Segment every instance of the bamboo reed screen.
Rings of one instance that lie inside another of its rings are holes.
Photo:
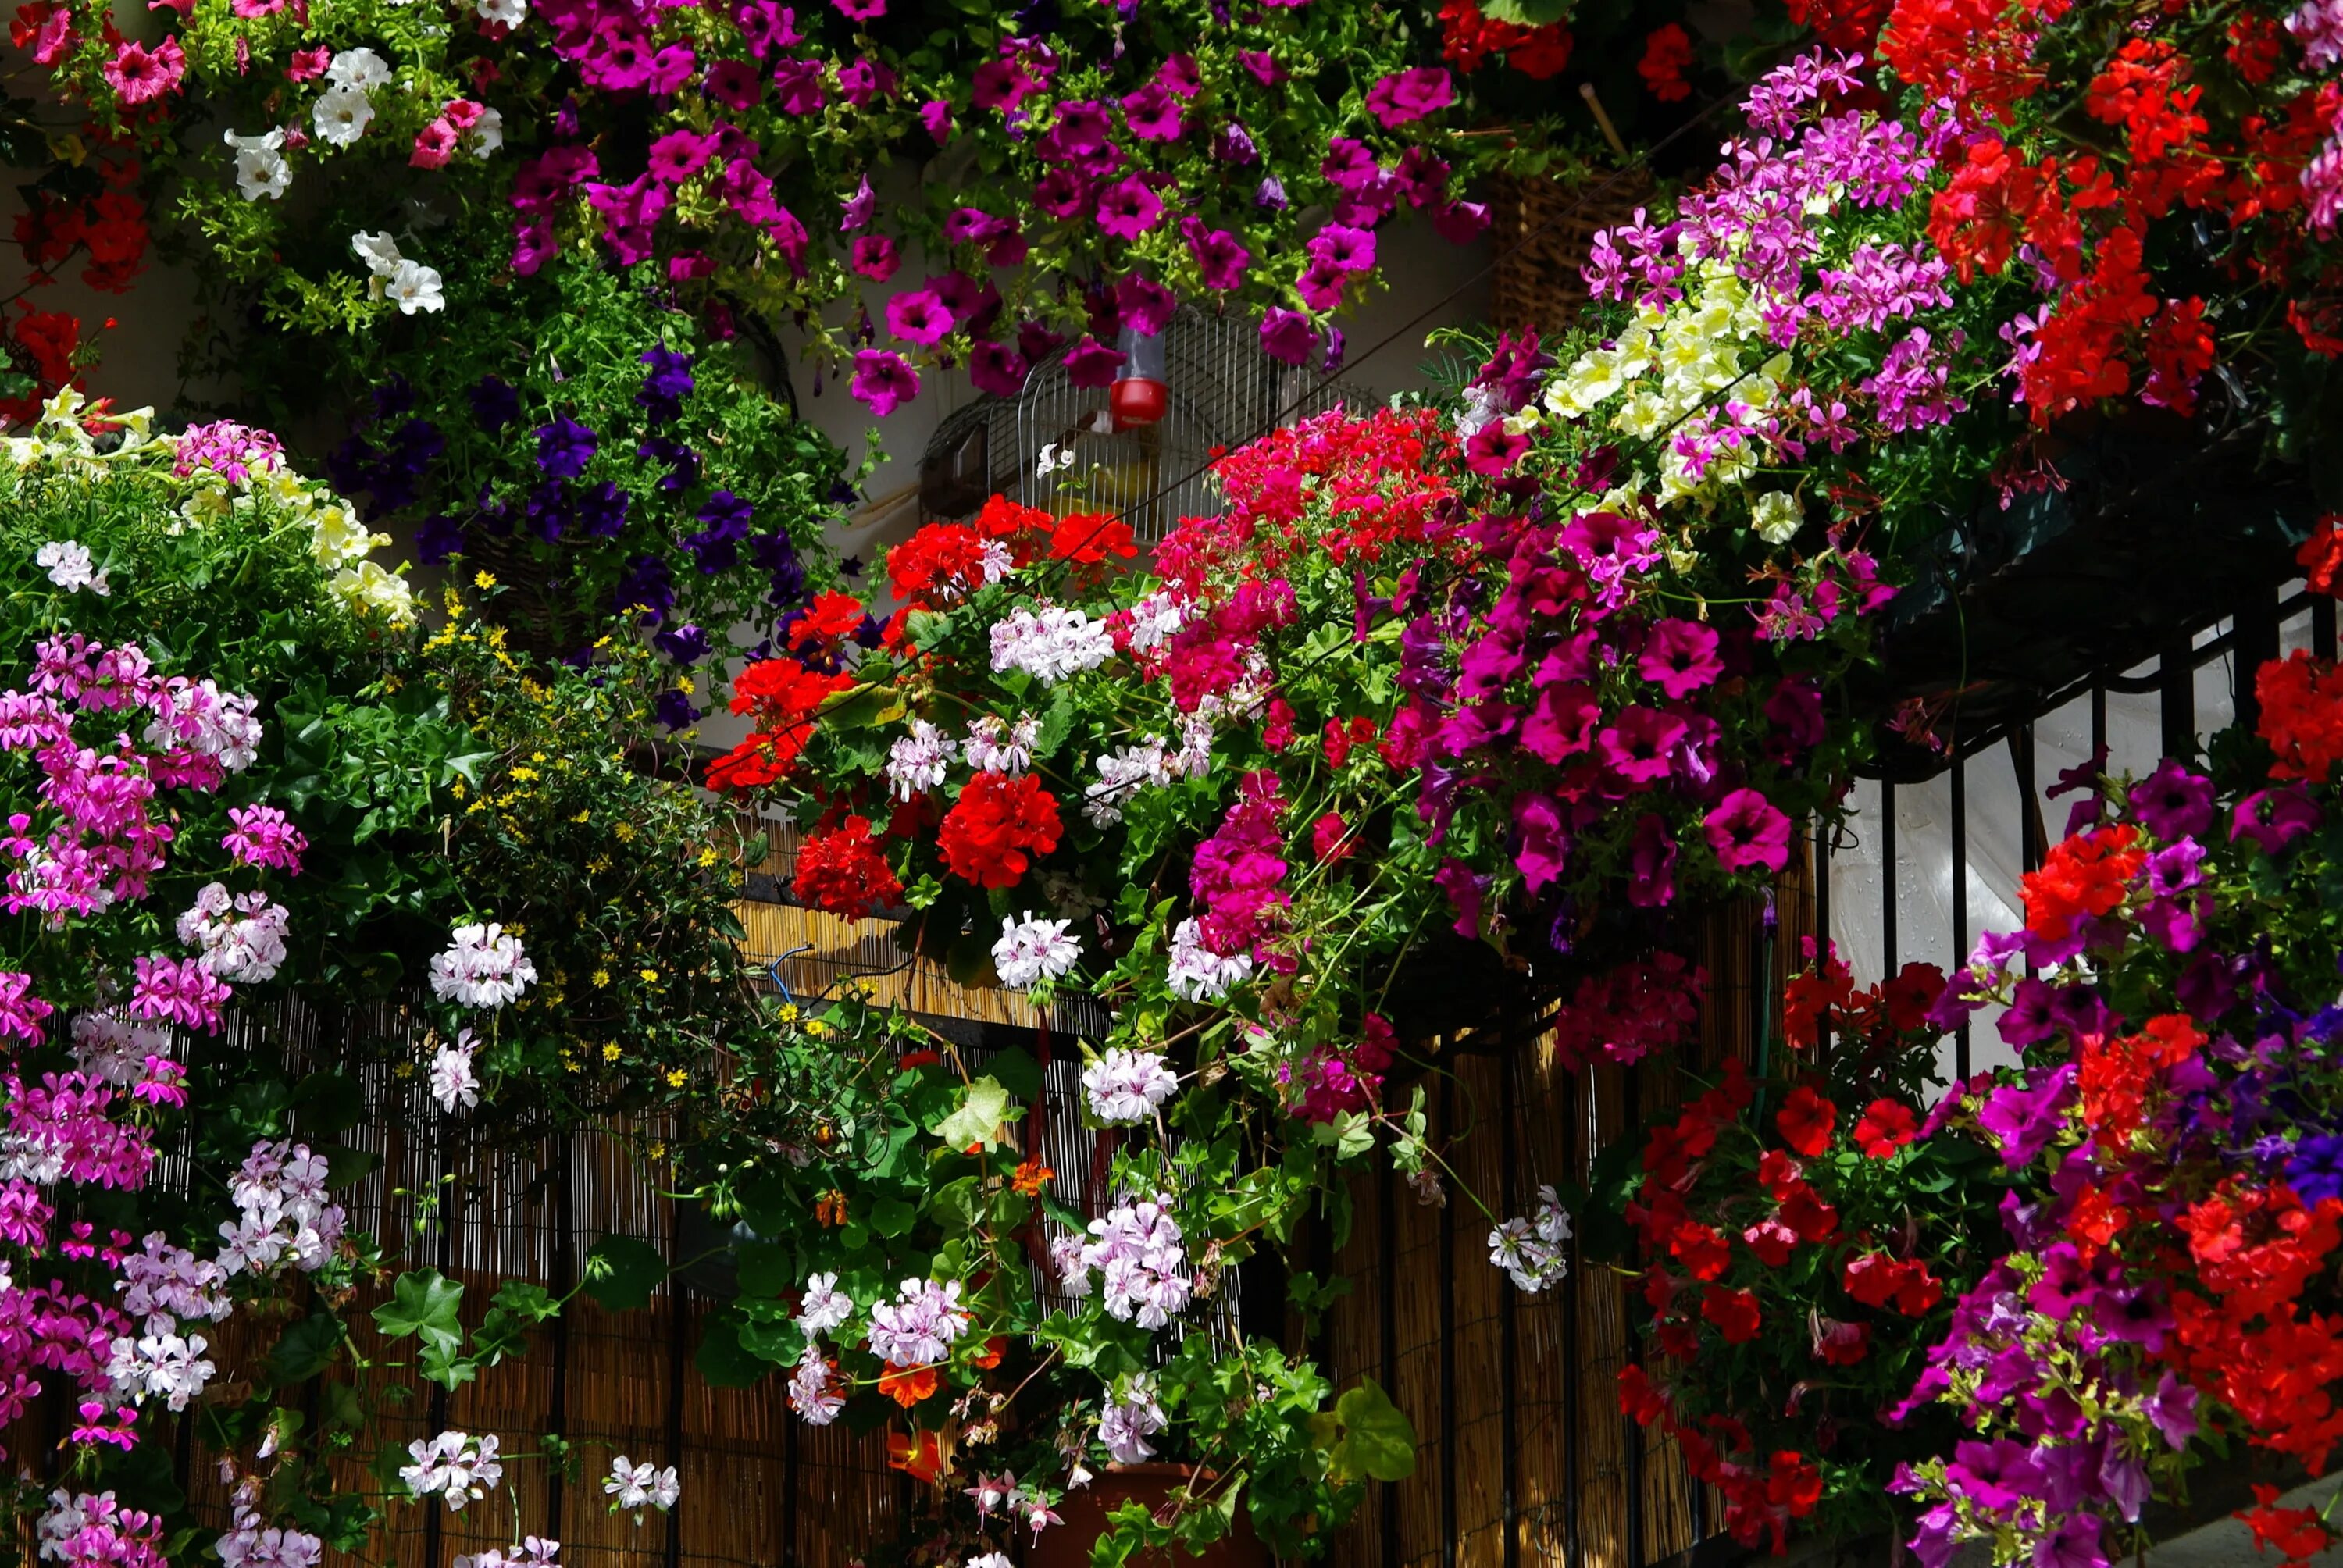
[[[1289,1324],[1289,1349],[1314,1353],[1342,1384],[1375,1376],[1415,1422],[1423,1443],[1413,1478],[1371,1493],[1329,1558],[1343,1567],[1647,1568],[1706,1536],[1715,1513],[1669,1444],[1648,1439],[1620,1415],[1612,1384],[1634,1352],[1624,1278],[1577,1265],[1560,1289],[1523,1298],[1486,1261],[1488,1221],[1461,1191],[1429,1209],[1387,1171],[1356,1182],[1357,1222],[1338,1252],[1320,1235],[1313,1266],[1353,1285],[1309,1346]],[[362,1380],[390,1404],[373,1438],[403,1444],[449,1427],[499,1434],[508,1453],[531,1453],[553,1432],[580,1450],[574,1479],[537,1462],[508,1464],[504,1486],[458,1513],[396,1505],[375,1555],[328,1554],[330,1568],[432,1568],[527,1533],[556,1538],[575,1568],[846,1568],[903,1526],[918,1501],[909,1482],[886,1468],[883,1436],[808,1427],[790,1415],[778,1374],[746,1391],[711,1389],[691,1367],[699,1302],[671,1279],[644,1312],[611,1315],[580,1298],[516,1360],[447,1394],[405,1367],[414,1344],[384,1345],[363,1311],[353,1315]],[[678,1262],[674,1202],[654,1187],[629,1141],[657,1139],[656,1126],[500,1147],[442,1129],[418,1075],[388,1065],[418,1050],[351,1050],[367,1037],[415,1044],[397,1011],[326,1024],[289,1003],[235,1022],[226,1043],[360,1076],[373,1113],[342,1140],[380,1156],[380,1167],[343,1197],[354,1229],[373,1231],[389,1254],[464,1282],[466,1324],[477,1323],[498,1283],[517,1277],[567,1290],[588,1246],[605,1232],[644,1238]],[[1594,1154],[1679,1096],[1678,1068],[1711,1069],[1731,1052],[1748,1060],[1812,910],[1804,882],[1785,889],[1778,931],[1747,910],[1710,923],[1702,943],[1711,987],[1701,1030],[1683,1061],[1564,1071],[1549,1035],[1435,1044],[1432,1114],[1463,1181],[1500,1216],[1526,1211],[1539,1182],[1584,1181]],[[1097,1210],[1112,1144],[1081,1129],[1070,1032],[1091,1032],[1098,1020],[1041,1017],[1021,996],[965,990],[893,949],[883,926],[753,900],[740,906],[747,952],[807,995],[847,978],[910,1009],[1058,1039],[1044,1108],[1028,1121],[1070,1205]],[[615,1453],[680,1468],[682,1504],[640,1523],[609,1513],[598,1482]],[[54,1396],[0,1439],[30,1476],[54,1479],[66,1407]],[[268,1349],[280,1326],[243,1315],[208,1335],[224,1384]],[[229,1489],[195,1454],[183,1421],[176,1472],[200,1517],[225,1527]],[[1241,1311],[1232,1274],[1192,1332],[1230,1332]],[[332,1460],[340,1485],[366,1488],[368,1451]],[[785,878],[790,854],[784,841],[759,873]],[[186,1161],[166,1161],[158,1180],[186,1182]]]

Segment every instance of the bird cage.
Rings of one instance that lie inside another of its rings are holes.
[[[920,492],[922,509],[931,518],[966,518],[996,492],[1057,514],[1111,511],[1124,519],[1141,541],[1159,541],[1183,518],[1214,514],[1225,504],[1211,466],[1216,451],[1235,448],[1275,427],[1342,406],[1363,407],[1375,400],[1365,389],[1272,359],[1261,350],[1256,331],[1242,319],[1182,307],[1163,332],[1168,409],[1158,422],[1118,430],[1105,388],[1075,387],[1061,362],[1049,359],[1030,374],[1018,398],[983,397],[948,417],[922,456]]]

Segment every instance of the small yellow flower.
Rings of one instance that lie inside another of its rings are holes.
[[[590,811],[586,809],[580,809],[569,819],[574,823],[583,824],[590,819]]]
[[[609,970],[606,968],[598,968],[591,976],[591,983],[598,989],[608,987],[611,978]]]
[[[665,1075],[668,1083],[670,1088],[682,1088],[688,1081],[688,1074],[683,1069],[673,1069]]]
[[[614,835],[623,843],[629,843],[637,837],[637,830],[631,822],[620,821],[613,829]]]
[[[602,1055],[605,1061],[617,1062],[622,1055],[621,1048],[616,1041],[605,1042],[602,1048]]]
[[[667,1151],[665,1143],[660,1141],[654,1141],[648,1147],[648,1151],[650,1157],[655,1160],[663,1158]]]
[[[800,1010],[795,1003],[784,1003],[779,1013],[779,1020],[784,1023],[795,1023],[800,1016]]]
[[[477,588],[484,591],[496,588],[498,579],[492,572],[482,570],[476,573],[474,580]]]
[[[698,858],[698,864],[704,869],[717,864],[719,857],[713,847],[704,848]]]
[[[656,968],[645,967],[639,970],[639,978],[646,983],[657,983],[659,979],[659,972]]]

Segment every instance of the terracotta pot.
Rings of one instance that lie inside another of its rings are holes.
[[[1172,1492],[1186,1483],[1192,1473],[1189,1466],[1166,1462],[1113,1467],[1097,1476],[1086,1488],[1067,1494],[1057,1506],[1062,1523],[1046,1530],[1024,1553],[1026,1568],[1087,1568],[1094,1543],[1107,1532],[1107,1516],[1126,1501],[1136,1501],[1153,1511],[1166,1508]],[[1177,1549],[1142,1553],[1130,1561],[1145,1568],[1267,1568],[1270,1560],[1241,1507],[1231,1533],[1196,1556]]]

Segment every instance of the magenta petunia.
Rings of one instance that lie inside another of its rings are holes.
[[[1525,435],[1508,432],[1503,420],[1490,419],[1467,438],[1464,448],[1466,465],[1472,472],[1494,477],[1505,474],[1529,451],[1531,443]]]
[[[1011,347],[990,341],[980,341],[973,347],[969,362],[970,380],[978,391],[994,396],[1013,397],[1021,394],[1031,366],[1025,357]]]
[[[879,417],[887,417],[902,403],[919,393],[920,383],[917,374],[900,355],[890,350],[862,349],[855,355],[855,368],[850,388],[851,396],[869,406]]]
[[[652,177],[662,185],[676,186],[694,176],[708,164],[716,145],[716,137],[685,128],[671,130],[652,142],[649,154],[649,170]]]
[[[925,102],[917,112],[923,127],[937,146],[941,146],[949,141],[952,127],[952,106],[948,100],[937,99]]]
[[[1062,360],[1071,386],[1087,388],[1103,387],[1111,385],[1121,367],[1123,357],[1118,350],[1085,334],[1079,343],[1065,354]]]
[[[1192,215],[1182,219],[1182,230],[1194,256],[1203,286],[1210,290],[1228,290],[1242,286],[1252,255],[1231,230],[1206,228],[1201,219]]]
[[[1644,813],[1638,818],[1630,839],[1628,903],[1640,908],[1664,907],[1674,900],[1673,873],[1678,856],[1678,848],[1664,819],[1655,813]]]
[[[1317,333],[1309,317],[1299,312],[1282,307],[1272,307],[1266,313],[1259,328],[1262,350],[1272,357],[1291,365],[1304,365],[1317,343]]]
[[[1543,686],[1523,726],[1520,739],[1523,750],[1550,764],[1559,764],[1568,757],[1590,750],[1602,717],[1602,708],[1592,687],[1578,681],[1566,681]]]
[[[1171,321],[1178,307],[1178,298],[1170,289],[1137,272],[1121,277],[1116,287],[1116,303],[1123,325],[1143,336],[1159,335]]]
[[[1384,76],[1369,90],[1365,106],[1387,129],[1425,117],[1454,103],[1453,85],[1448,71],[1440,67],[1415,67]]]
[[[899,338],[924,346],[931,346],[950,334],[955,325],[953,313],[931,290],[923,288],[896,295],[886,303],[884,313],[889,330]]]
[[[1515,799],[1513,815],[1519,839],[1513,860],[1533,895],[1561,877],[1564,869],[1571,840],[1564,829],[1561,807],[1551,795],[1527,794]]]
[[[1664,779],[1674,769],[1674,752],[1688,732],[1684,720],[1656,709],[1634,705],[1622,710],[1613,723],[1603,728],[1596,736],[1596,749],[1603,761],[1618,779],[1630,783],[1648,785]]]
[[[732,109],[744,111],[755,107],[762,95],[762,75],[749,62],[728,59],[718,62],[710,67],[703,83],[703,90],[711,100]]]
[[[1704,819],[1704,831],[1721,865],[1730,872],[1758,867],[1779,872],[1787,863],[1792,824],[1789,818],[1757,789],[1744,788],[1728,792]]]
[[[1164,212],[1163,201],[1141,178],[1132,175],[1108,186],[1100,195],[1094,215],[1101,230],[1113,238],[1133,242],[1155,225]]]
[[[1126,124],[1132,135],[1143,142],[1173,142],[1182,135],[1184,126],[1180,106],[1164,85],[1151,83],[1121,98]]]
[[[887,0],[830,0],[837,10],[850,20],[863,23],[878,19],[886,15]]]
[[[1636,666],[1643,678],[1656,685],[1671,699],[1682,699],[1714,683],[1724,671],[1717,634],[1711,628],[1694,621],[1668,618],[1654,626]]]
[[[882,284],[891,278],[900,267],[900,260],[894,239],[885,235],[865,235],[856,237],[851,247],[851,267],[858,275]]]
[[[826,106],[827,98],[823,85],[823,65],[818,60],[786,58],[777,64],[773,75],[779,104],[784,112],[796,116],[819,113]]]

